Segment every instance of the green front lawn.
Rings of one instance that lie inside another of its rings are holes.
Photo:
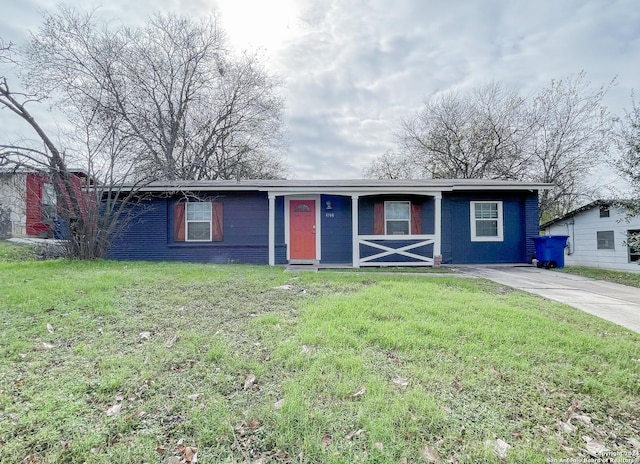
[[[18,244],[4,240],[0,240],[0,262],[5,261],[23,261],[36,259],[39,251],[39,247],[27,244]]]
[[[567,266],[566,268],[554,269],[558,271],[606,281],[636,287],[640,287],[640,272],[635,273],[633,272],[618,271],[584,266]]]
[[[621,453],[638,452],[640,428],[640,335],[570,308],[478,279],[400,275],[341,273],[284,273],[281,268],[163,263],[79,262],[59,261],[0,261],[0,310],[3,316],[0,343],[0,462],[79,463],[165,463],[175,456],[185,461],[197,447],[198,462],[371,463],[432,462],[500,462],[499,455],[506,455],[506,462],[544,463],[551,458],[585,457],[604,448]]]

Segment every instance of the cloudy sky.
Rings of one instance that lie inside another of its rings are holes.
[[[270,69],[285,82],[286,121],[290,143],[288,156],[293,178],[358,178],[372,159],[394,147],[394,133],[401,119],[416,112],[425,100],[452,90],[463,92],[495,80],[529,95],[547,85],[551,79],[564,77],[584,70],[595,88],[608,83],[617,75],[617,84],[608,92],[606,102],[612,112],[620,114],[630,106],[630,92],[634,87],[640,93],[640,10],[637,0],[230,0],[111,0],[100,7],[103,13],[129,21],[142,21],[153,11],[170,11],[193,16],[206,15],[216,10],[236,50],[262,49],[267,57]],[[5,0],[0,21],[0,37],[18,43],[24,39],[29,28],[37,28],[41,19],[41,11],[55,8],[58,0]],[[66,3],[85,7],[91,3],[85,1],[71,0]],[[0,124],[4,125],[7,115],[0,113]]]

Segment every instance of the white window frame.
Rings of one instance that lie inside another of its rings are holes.
[[[503,202],[490,200],[491,201],[482,200],[484,201],[470,201],[470,216],[471,238],[471,242],[500,242],[504,241],[503,209]],[[477,225],[477,221],[486,221],[489,220],[497,220],[497,236],[478,236],[476,231]],[[475,216],[476,204],[497,204],[497,218],[476,218]]]
[[[627,243],[628,261],[630,263],[635,263],[640,264],[640,258],[636,259],[632,259],[632,256],[640,255],[640,248],[637,248],[633,247]],[[632,234],[639,233],[640,233],[640,230],[632,229],[626,231],[627,235],[627,237]]]
[[[387,219],[387,205],[391,204],[400,203],[407,204],[409,208],[408,207],[409,216],[407,220],[406,220],[408,227],[406,235],[411,235],[411,201],[384,201],[384,225],[385,235],[389,235],[387,227],[387,221],[397,221],[395,222],[405,221],[404,219]],[[395,234],[398,236],[404,236],[404,234]]]
[[[212,217],[213,213],[212,208],[212,202],[185,202],[185,241],[190,242],[208,242],[212,241]],[[189,223],[207,223],[209,226],[209,239],[189,239]],[[188,220],[189,214],[189,205],[197,205],[208,205],[209,209],[209,220]]]

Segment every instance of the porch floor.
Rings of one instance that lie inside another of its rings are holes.
[[[317,272],[321,269],[353,269],[353,266],[350,264],[341,264],[319,263],[314,263],[312,264],[288,264],[285,268],[285,272],[295,272],[306,271]]]

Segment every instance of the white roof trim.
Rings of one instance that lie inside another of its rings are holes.
[[[530,190],[544,190],[552,188],[553,184],[475,179],[440,179],[418,180],[359,180],[244,180],[239,182],[235,181],[165,181],[153,182],[141,188],[141,191],[152,192],[193,191],[263,191],[268,192],[272,195],[334,193],[345,195],[371,195],[383,193],[432,195],[439,192],[458,191],[495,190],[515,191]]]

